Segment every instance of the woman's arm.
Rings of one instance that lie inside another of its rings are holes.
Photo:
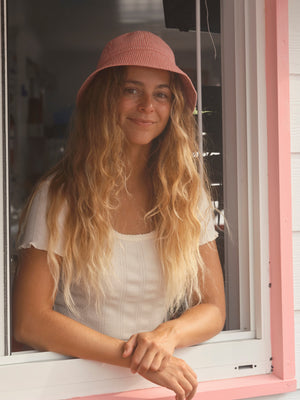
[[[19,342],[27,344],[36,349],[51,351],[71,356],[98,361],[110,364],[126,367],[130,367],[131,357],[126,358],[122,357],[125,342],[100,333],[76,321],[53,310],[53,279],[49,270],[46,251],[31,248],[20,251],[20,262],[18,271],[15,279],[13,299],[13,328],[15,339]],[[145,371],[141,376],[159,385],[164,386],[174,391],[178,400],[192,399],[197,387],[197,377],[191,368],[182,360],[171,356],[167,367],[162,371]]]
[[[200,252],[206,267],[206,271],[204,281],[199,279],[203,295],[201,304],[195,306],[189,309],[185,312],[177,319],[166,322],[165,325],[170,327],[173,333],[176,348],[197,344],[207,340],[214,336],[222,330],[225,322],[226,312],[223,274],[215,241],[200,247]]]
[[[20,342],[31,346],[36,349],[56,352],[67,355],[94,360],[98,360],[112,364],[123,366],[128,366],[128,361],[121,358],[123,341],[109,337],[91,329],[84,325],[53,310],[54,299],[53,298],[53,279],[49,270],[47,260],[47,252],[33,248],[21,250],[20,253],[19,266],[14,285],[13,302],[13,327],[15,339]]]
[[[132,356],[130,369],[134,372],[143,372],[149,369],[155,370],[162,369],[167,363],[175,348],[183,347],[200,343],[214,336],[222,330],[225,320],[225,300],[223,276],[222,270],[215,242],[211,242],[200,247],[200,251],[207,270],[203,284],[201,282],[203,296],[202,303],[191,308],[185,312],[178,318],[163,323],[154,330],[149,332],[140,333],[131,337],[124,347],[123,357]]]

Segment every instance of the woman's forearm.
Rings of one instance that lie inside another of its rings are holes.
[[[125,345],[123,356],[127,357],[131,356],[131,362],[130,367],[133,372],[138,372],[142,373],[150,369],[156,371],[163,368],[167,363],[176,348],[184,347],[197,344],[207,340],[215,335],[223,328],[225,316],[221,309],[217,305],[204,303],[191,308],[181,315],[179,318],[162,323],[155,330],[148,332],[143,332],[133,335]]]
[[[54,282],[48,266],[47,252],[33,248],[20,250],[19,263],[19,269],[15,277],[13,296],[13,328],[15,339],[20,342],[37,349],[51,351],[70,356],[94,360],[111,364],[123,366],[129,366],[129,360],[122,358],[122,348],[124,344],[121,340],[115,339],[102,334],[68,317],[53,310],[53,292]]]
[[[124,341],[110,337],[100,333],[72,319],[52,310],[46,310],[38,315],[23,316],[20,321],[15,321],[14,333],[17,341],[24,343],[36,349],[46,351],[51,351],[70,356],[98,361],[120,366],[129,367],[130,363],[130,359],[124,359],[122,356]]]
[[[194,306],[183,313],[179,318],[168,321],[157,328],[159,330],[168,331],[175,348],[197,344],[207,340],[214,336],[222,330],[225,322],[226,310],[224,288],[223,274],[215,242],[213,242],[200,246],[200,252],[204,263],[206,267],[204,283],[200,280],[202,296],[202,303]]]
[[[109,337],[91,329],[63,315],[51,310],[46,312],[38,318],[35,318],[33,324],[24,323],[21,329],[21,324],[18,325],[16,331],[16,339],[23,341],[38,349],[52,351],[71,356],[98,361],[119,366],[130,367],[131,357],[123,358],[122,354],[124,345],[123,341]],[[163,370],[155,371],[143,371],[142,376],[153,383],[160,385],[173,390],[177,398],[182,398],[191,399],[194,395],[198,386],[197,377],[193,370],[182,360],[174,357],[170,357],[168,364]]]
[[[207,340],[214,336],[222,330],[224,325],[225,319],[224,313],[220,309],[220,308],[213,304],[204,303],[194,306],[186,311],[178,318],[166,322],[160,325],[157,329],[160,330],[165,330],[169,331],[169,335],[174,344],[174,348],[179,348],[197,344]]]
[[[200,343],[209,339],[221,331],[224,325],[226,312],[223,275],[217,250],[215,242],[213,242],[200,246],[200,252],[204,263],[207,267],[204,283],[204,287],[201,287],[202,299],[202,303],[190,308],[182,314],[179,318],[162,323],[157,328],[150,332],[143,332],[133,336],[124,346],[124,355],[127,357],[132,356],[131,363],[131,367],[132,371],[141,371],[160,368],[167,363],[168,359],[175,349]],[[202,280],[200,280],[200,285],[202,285]]]

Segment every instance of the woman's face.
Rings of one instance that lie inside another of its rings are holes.
[[[133,146],[143,146],[148,145],[157,137],[162,133],[168,122],[170,114],[172,95],[170,88],[170,73],[167,71],[144,67],[130,66],[126,68],[125,80],[123,86],[121,95],[118,106],[119,124],[127,138],[128,143]]]

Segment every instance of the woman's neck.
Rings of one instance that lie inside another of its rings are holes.
[[[126,149],[126,155],[128,166],[128,174],[129,172],[128,185],[131,181],[132,184],[142,182],[148,178],[148,171],[147,166],[149,155],[150,150],[149,146],[137,146],[135,147],[131,146]]]
[[[152,188],[151,179],[147,168],[148,154],[150,152],[140,151],[143,149],[132,149],[131,147],[130,152],[126,152],[126,157],[128,164],[128,178],[126,184],[126,190],[122,191],[119,196],[119,207],[112,212],[112,220],[113,228],[120,233],[131,234],[149,233],[153,228],[151,221],[147,220],[144,218],[146,214],[152,207]]]

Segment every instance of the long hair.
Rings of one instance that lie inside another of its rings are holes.
[[[126,188],[127,172],[124,150],[125,138],[118,124],[117,102],[112,100],[120,97],[126,69],[120,66],[101,71],[80,98],[71,127],[69,140],[64,157],[43,179],[50,179],[47,215],[47,226],[49,231],[48,258],[50,268],[55,284],[55,292],[61,279],[65,302],[69,309],[76,314],[76,308],[72,296],[72,284],[80,284],[89,298],[94,295],[98,302],[109,284],[111,254],[113,241],[111,215],[112,211],[118,207],[118,194]],[[201,215],[199,208],[202,195],[208,196],[207,190],[206,177],[196,139],[196,125],[193,116],[184,99],[180,80],[176,74],[171,73],[171,84],[172,100],[170,118],[166,128],[153,142],[147,168],[152,181],[154,203],[152,208],[145,217],[155,229],[157,249],[159,253],[165,279],[166,293],[166,309],[176,312],[184,300],[191,304],[202,300],[198,276],[203,276],[204,266],[199,251],[199,240],[201,232],[205,227],[205,215]],[[54,248],[62,233],[64,238],[64,256],[61,260],[56,257]],[[64,232],[58,232],[57,219],[63,207],[65,211]],[[30,201],[25,210],[25,222],[26,212],[30,206]]]
[[[190,305],[201,302],[201,293],[199,280],[204,278],[205,267],[199,251],[199,239],[201,232],[205,231],[209,213],[212,211],[207,175],[204,166],[202,157],[199,153],[199,145],[197,141],[197,128],[194,117],[186,105],[180,80],[176,74],[171,75],[171,89],[173,96],[169,125],[167,130],[153,142],[153,152],[149,162],[156,202],[154,207],[146,216],[154,219],[157,238],[157,244],[166,281],[167,301],[170,313],[176,313],[183,303]],[[203,209],[200,205],[204,196],[207,209]]]

